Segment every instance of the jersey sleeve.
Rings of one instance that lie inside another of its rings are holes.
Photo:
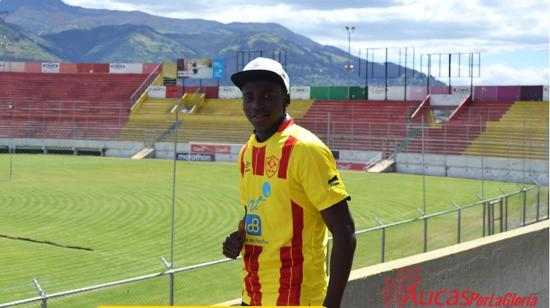
[[[306,195],[317,210],[321,211],[328,208],[344,199],[349,200],[351,199],[345,188],[344,183],[337,169],[335,160],[331,152],[324,144],[312,142],[299,145],[300,151],[298,166],[298,176]]]
[[[239,187],[240,201],[241,205],[246,207],[247,200],[246,200],[244,188],[244,184],[245,162],[245,155],[249,144],[245,144],[241,149],[238,159],[237,168],[238,166],[239,178]]]

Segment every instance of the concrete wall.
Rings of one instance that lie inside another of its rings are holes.
[[[548,161],[540,160],[527,160],[503,158],[469,156],[461,155],[443,155],[425,154],[424,160],[425,164],[424,171],[426,175],[481,179],[482,175],[481,168],[483,162],[483,178],[490,180],[494,180],[510,182],[519,182],[532,183],[533,179],[542,184],[548,184]],[[422,154],[399,153],[396,158],[396,171],[404,173],[423,174]]]
[[[393,282],[398,284],[394,278],[399,274],[411,273],[419,279],[415,291],[437,292],[441,290],[456,290],[460,292],[467,290],[478,293],[483,296],[495,293],[494,304],[498,296],[503,296],[508,292],[513,292],[520,296],[530,296],[531,300],[536,296],[538,300],[535,307],[548,307],[549,253],[548,220],[533,225],[488,237],[417,255],[353,271],[343,299],[342,308],[385,307],[384,290],[390,295],[397,294],[385,286]],[[444,301],[450,296],[445,293],[439,298]],[[419,307],[408,304],[402,307]],[[467,307],[477,307],[475,302]],[[438,307],[434,304],[427,307]],[[410,283],[406,290],[410,290]]]
[[[105,149],[105,156],[124,157],[130,157],[144,147],[144,142],[121,141],[107,140],[84,140],[62,139],[16,139],[0,138],[0,147],[13,147],[23,149],[59,149],[94,150]]]

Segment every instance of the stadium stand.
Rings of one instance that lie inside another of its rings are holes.
[[[405,152],[418,153],[444,154],[451,155],[461,155],[464,151],[480,134],[485,128],[487,121],[498,121],[506,112],[513,103],[507,101],[497,102],[482,102],[477,101],[463,109],[450,120],[437,127],[429,127],[424,129],[423,136],[421,131],[417,132],[414,139],[405,150]],[[424,139],[424,147],[422,144],[422,139]]]
[[[130,97],[143,82],[147,78],[147,74],[54,74],[32,73],[0,73],[0,125],[11,128],[2,130],[4,136],[32,138],[104,139],[112,138],[127,121],[130,107],[132,103]]]
[[[386,157],[403,141],[409,132],[408,124],[410,117],[420,102],[416,101],[372,101],[346,100],[342,101],[330,100],[320,100],[315,102],[302,119],[297,122],[315,133],[332,148],[337,149],[376,151],[382,151]]]
[[[182,129],[178,131],[178,142],[184,142],[203,141],[229,143],[244,143],[250,135],[252,128],[244,115],[242,108],[242,101],[237,99],[207,99],[206,101],[195,114],[182,114]],[[310,107],[314,102],[310,100],[292,100],[287,111],[292,117],[298,121],[305,115]],[[164,141],[174,141],[176,135],[172,132],[165,137]]]
[[[548,150],[546,146],[548,141],[548,103],[544,102],[515,102],[501,118],[487,121],[485,129],[482,134],[473,140],[463,154],[468,155],[515,158],[524,159],[535,159],[544,160],[548,158]]]

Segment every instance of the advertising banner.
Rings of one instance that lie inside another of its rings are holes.
[[[296,87],[291,87],[290,91],[290,95],[291,99],[304,100],[309,100],[310,98],[310,87],[304,86],[294,86]]]
[[[60,63],[43,63],[41,64],[42,68],[41,69],[42,73],[59,73],[60,71]]]
[[[218,90],[218,97],[221,99],[241,99],[242,95],[242,94],[239,88],[235,86],[220,86]]]
[[[220,154],[229,154],[231,153],[231,149],[230,145],[210,144],[198,144],[194,143],[192,144],[191,145],[191,151],[193,154],[196,153],[201,153]]]
[[[192,153],[191,154],[187,152],[182,152],[184,153],[177,153],[176,158],[177,160],[198,161],[206,161],[213,162],[217,159],[215,159],[215,154]]]
[[[164,86],[150,86],[148,89],[148,96],[151,98],[166,98],[166,87]]]
[[[337,162],[337,168],[341,170],[347,170],[362,171],[366,171],[366,167],[367,165],[363,163],[347,162]]]
[[[369,86],[368,89],[368,96],[369,100],[384,100],[385,98],[385,87],[381,86]]]
[[[402,86],[389,86],[388,89],[387,98],[388,100],[397,101],[403,101],[405,97],[405,88]]]
[[[135,63],[110,63],[109,66],[109,73],[117,74],[139,74],[143,73],[143,64]]]
[[[213,75],[212,66],[212,58],[196,58],[194,59],[177,59],[177,77],[184,79],[211,79]]]
[[[212,78],[215,79],[225,79],[225,59],[221,58],[215,58],[213,59],[212,72]]]

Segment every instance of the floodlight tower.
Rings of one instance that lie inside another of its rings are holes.
[[[344,67],[344,69],[348,72],[352,72],[353,70],[353,66],[351,63],[351,34],[355,29],[355,27],[353,26],[345,26],[345,28],[348,34],[348,62]]]

